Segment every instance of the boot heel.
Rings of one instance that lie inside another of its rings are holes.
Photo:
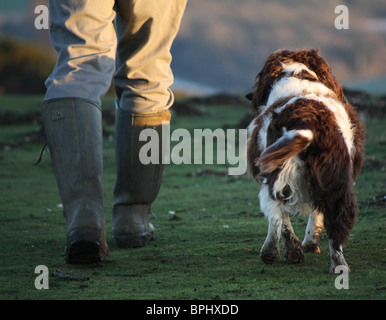
[[[65,253],[65,261],[70,264],[81,264],[101,262],[102,260],[100,254],[100,231],[93,229],[75,229],[68,235],[67,239],[67,243]]]
[[[117,247],[121,249],[126,248],[135,248],[142,247],[146,246],[149,242],[155,239],[154,235],[154,231],[153,233],[148,232],[144,232],[142,233],[131,235],[124,235],[116,236],[114,237]]]

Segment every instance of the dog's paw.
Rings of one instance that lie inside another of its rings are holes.
[[[266,264],[272,264],[276,262],[279,259],[280,255],[280,250],[278,244],[277,246],[263,247],[260,253],[260,259]]]
[[[312,242],[305,244],[302,245],[302,249],[304,253],[313,253],[320,254],[321,252],[320,246],[316,243]]]
[[[288,248],[284,251],[284,258],[285,262],[291,264],[295,264],[302,263],[304,260],[304,254],[302,250],[301,246],[296,246],[298,247]]]

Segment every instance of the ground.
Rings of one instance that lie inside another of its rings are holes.
[[[42,96],[0,96],[0,243],[0,299],[228,299],[374,299],[381,300],[386,298],[385,267],[386,238],[385,234],[386,140],[386,121],[384,109],[378,107],[376,115],[361,108],[367,131],[365,166],[355,185],[360,210],[359,218],[344,249],[346,259],[352,270],[349,276],[349,289],[335,289],[336,275],[329,274],[328,242],[325,234],[321,242],[321,255],[307,254],[301,265],[287,265],[281,259],[274,265],[266,266],[257,257],[266,235],[268,221],[260,214],[258,199],[258,186],[248,175],[232,176],[227,175],[227,165],[165,165],[164,178],[160,193],[153,207],[157,219],[150,218],[156,229],[156,240],[145,248],[126,250],[118,250],[112,238],[111,225],[112,192],[115,178],[114,159],[113,96],[104,99],[104,178],[107,239],[111,251],[109,262],[86,266],[73,266],[65,264],[63,256],[65,243],[64,220],[48,151],[45,151],[41,163],[34,167],[43,143],[39,106]],[[250,114],[250,109],[242,98],[222,99],[179,99],[174,111],[172,129],[185,128],[192,132],[194,128],[243,128],[245,120]],[[37,276],[34,272],[37,265],[46,265],[49,271],[49,290],[36,290],[34,283]],[[307,221],[305,217],[293,217],[292,222],[297,236],[302,240]],[[375,100],[365,96],[365,105]]]

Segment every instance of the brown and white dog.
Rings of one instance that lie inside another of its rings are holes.
[[[329,242],[331,262],[330,273],[340,264],[348,268],[342,252],[342,245],[346,243],[356,220],[358,208],[353,189],[354,182],[362,167],[365,132],[356,112],[345,98],[341,86],[332,73],[329,65],[319,54],[317,50],[301,50],[295,51],[281,50],[270,55],[256,78],[254,92],[249,95],[256,116],[249,126],[248,155],[249,168],[254,177],[261,185],[259,196],[260,207],[269,221],[268,234],[261,250],[260,257],[264,263],[271,264],[279,259],[279,239],[283,239],[284,260],[289,263],[298,263],[303,261],[305,252],[320,253],[319,240],[325,227]],[[309,215],[305,237],[302,244],[294,233],[288,216],[298,214]]]

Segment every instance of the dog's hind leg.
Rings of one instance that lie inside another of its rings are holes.
[[[324,226],[324,219],[323,214],[315,210],[309,215],[308,223],[306,229],[306,233],[302,243],[303,253],[311,252],[316,253],[322,253],[319,246],[320,238],[323,232]]]
[[[333,240],[329,240],[331,264],[329,273],[335,273],[335,268],[339,266],[344,266],[349,273],[350,269],[344,258],[343,254],[342,245],[336,245]]]
[[[331,200],[328,204],[328,209],[324,214],[324,223],[329,240],[331,264],[330,269],[330,273],[334,273],[337,266],[345,266],[349,272],[349,268],[343,255],[342,247],[348,240],[350,230],[352,229],[356,220],[358,209],[355,196],[352,190],[352,185],[347,187],[346,192],[342,192],[335,197],[331,193],[329,199]]]
[[[296,236],[291,225],[290,219],[288,213],[284,213],[282,216],[282,225],[281,232],[283,243],[283,250],[284,258],[285,262],[292,264],[300,263],[304,261],[304,255],[302,249],[300,240]]]
[[[260,258],[264,263],[268,264],[272,264],[276,262],[279,258],[280,254],[279,242],[281,233],[282,223],[282,214],[279,206],[269,195],[268,187],[266,185],[261,188],[259,195],[260,201],[260,209],[263,211],[269,222],[268,233],[264,243],[260,252]]]
[[[282,221],[281,217],[275,216],[269,218],[269,222],[268,233],[265,241],[260,252],[260,257],[263,262],[267,264],[272,264],[276,262],[279,258],[280,254],[279,242],[280,238],[280,232],[282,225]]]

